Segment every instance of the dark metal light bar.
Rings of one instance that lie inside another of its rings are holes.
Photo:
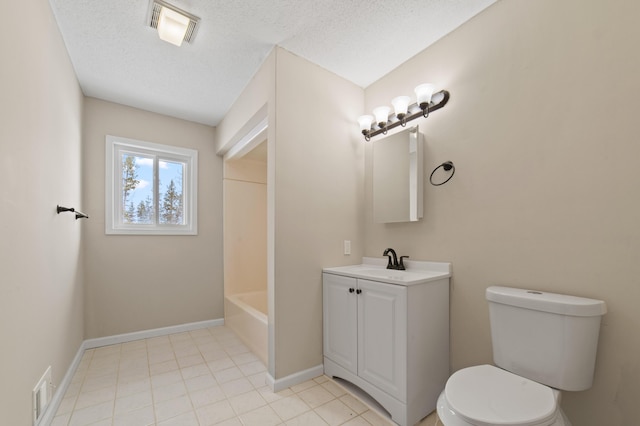
[[[442,90],[433,94],[430,102],[427,107],[426,104],[424,111],[418,103],[414,103],[409,106],[407,115],[400,119],[393,113],[389,114],[389,118],[385,126],[380,127],[376,124],[373,125],[371,130],[362,130],[366,140],[370,140],[370,138],[379,134],[386,134],[387,131],[398,126],[405,126],[407,122],[422,117],[427,117],[432,112],[442,108],[447,104],[450,96],[449,92],[445,90]]]

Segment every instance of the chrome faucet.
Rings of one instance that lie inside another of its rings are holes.
[[[403,260],[405,258],[409,258],[409,256],[401,256],[399,263],[395,250],[391,248],[387,248],[383,253],[383,255],[388,257],[388,263],[386,269],[405,270],[405,266]]]

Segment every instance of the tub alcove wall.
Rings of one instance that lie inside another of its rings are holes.
[[[245,89],[216,128],[216,153],[225,157],[254,130],[263,130],[267,141],[267,219],[268,369],[267,385],[279,391],[322,374],[322,267],[352,264],[363,256],[364,178],[364,145],[362,136],[352,119],[364,112],[364,89],[334,74],[277,46],[270,53]],[[352,241],[351,255],[343,255],[343,240]],[[310,132],[310,116],[314,122],[328,125],[314,125]]]
[[[241,157],[232,156],[224,160],[224,268],[225,322],[240,338],[266,365],[268,357],[267,262],[267,177],[266,149],[267,142],[263,142]]]

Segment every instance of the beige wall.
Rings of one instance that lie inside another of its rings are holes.
[[[81,233],[87,223],[84,219],[76,221],[71,213],[56,215],[57,204],[81,209],[85,206],[81,194],[81,142],[82,94],[47,0],[28,0],[6,3],[7,13],[29,19],[7,19],[0,28],[0,50],[4,59],[0,70],[0,179],[2,183],[0,191],[0,340],[0,425],[31,425],[31,391],[47,367],[52,365],[53,383],[59,384],[83,339],[83,285]]]
[[[265,104],[268,110],[267,225],[269,308],[270,347],[269,372],[276,380],[322,364],[322,310],[321,268],[359,262],[362,255],[363,240],[362,225],[364,192],[363,183],[363,148],[352,120],[363,110],[363,90],[352,84],[280,48],[275,48],[217,129],[218,149],[222,152],[229,148]],[[352,256],[342,255],[344,239],[352,240]]]
[[[224,162],[224,285],[225,295],[267,290],[267,162],[239,159]]]
[[[216,153],[223,154],[229,150],[232,146],[259,122],[264,108],[266,108],[269,121],[268,139],[271,140],[275,127],[275,118],[273,108],[268,108],[269,104],[275,103],[275,54],[276,48],[266,58],[243,92],[234,103],[224,118],[216,127]]]
[[[223,317],[222,194],[222,159],[215,155],[214,128],[87,97],[85,101],[83,139],[84,205],[92,219],[85,224],[86,318],[86,337],[93,338]],[[106,134],[158,143],[196,149],[198,153],[198,236],[147,236],[105,235],[105,138]]]
[[[453,261],[451,332],[453,370],[492,360],[487,307],[484,297],[486,287],[497,284],[579,295],[606,300],[609,311],[603,320],[594,387],[590,391],[564,394],[563,405],[573,423],[581,426],[637,424],[640,418],[640,319],[638,278],[640,274],[639,178],[640,156],[638,108],[640,64],[638,51],[640,4],[634,1],[597,2],[538,0],[512,0],[499,2],[367,89],[365,93],[367,111],[379,104],[389,104],[392,97],[410,92],[416,84],[430,81],[451,92],[451,103],[425,120],[418,120],[426,141],[425,166],[427,173],[443,161],[452,160],[458,171],[446,186],[425,186],[425,216],[421,223],[382,225],[371,222],[371,169],[367,167],[366,255],[379,256],[387,245],[414,259]],[[367,165],[371,154],[367,145]]]
[[[277,101],[276,105],[275,172],[275,292],[276,379],[322,364],[322,268],[357,263],[361,260],[363,243],[363,214],[364,188],[362,183],[364,159],[363,142],[353,121],[363,110],[363,89],[283,49],[278,49],[276,73]],[[343,240],[352,240],[352,255],[343,255]]]

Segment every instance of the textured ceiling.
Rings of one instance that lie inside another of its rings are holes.
[[[146,24],[150,0],[49,0],[55,15],[83,91],[86,95],[209,125],[218,124],[274,46],[278,45],[362,87],[367,86],[392,70],[496,1],[492,0],[243,0],[174,0],[169,2],[201,18],[195,39],[178,47],[159,40],[156,31]]]

